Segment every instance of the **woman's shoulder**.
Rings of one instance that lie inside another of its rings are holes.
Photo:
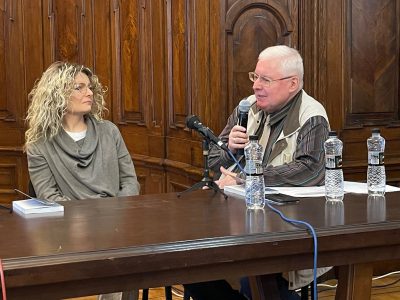
[[[95,124],[96,123],[98,128],[103,131],[109,132],[113,134],[119,134],[120,132],[117,126],[117,125],[112,122],[108,120],[104,120],[104,119],[102,120],[95,120]]]
[[[49,143],[51,143],[51,141],[47,140],[43,137],[40,138],[40,139],[34,142],[30,143],[25,146],[25,149],[28,155],[38,154],[43,153],[46,149]]]

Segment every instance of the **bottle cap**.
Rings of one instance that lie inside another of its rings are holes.
[[[378,128],[373,128],[372,131],[372,133],[380,133],[380,129]]]
[[[250,141],[258,140],[258,136],[256,135],[250,135],[249,138]]]
[[[328,135],[329,137],[336,136],[337,136],[337,132],[335,131],[330,131]]]

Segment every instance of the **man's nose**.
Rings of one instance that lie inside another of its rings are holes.
[[[259,79],[257,79],[257,80],[253,82],[253,90],[257,90],[261,89],[262,86],[261,85],[259,82]]]

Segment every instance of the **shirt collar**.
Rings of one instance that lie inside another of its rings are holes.
[[[300,97],[301,93],[301,89],[283,108],[278,111],[275,112],[270,114],[270,122],[269,122],[271,126],[279,122],[287,116],[289,112],[296,104],[298,99],[302,97]]]

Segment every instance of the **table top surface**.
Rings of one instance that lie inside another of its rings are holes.
[[[0,234],[3,239],[0,250],[9,293],[13,299],[25,299],[33,293],[42,299],[64,298],[140,288],[195,282],[224,278],[228,274],[237,277],[281,272],[312,267],[313,255],[313,241],[307,230],[284,222],[269,208],[253,211],[246,210],[244,199],[231,196],[227,199],[211,190],[202,190],[185,194],[179,199],[175,193],[64,202],[65,210],[62,216],[27,218],[0,210]],[[387,193],[385,197],[370,197],[366,195],[346,194],[343,202],[331,203],[322,198],[303,198],[299,203],[278,207],[288,217],[309,222],[316,230],[318,238],[318,266],[325,266],[370,263],[400,258],[400,192]]]
[[[10,214],[4,210],[0,211],[0,234],[8,245],[0,247],[0,257],[4,260],[17,258],[91,252],[135,247],[140,248],[163,245],[163,247],[189,247],[200,242],[204,247],[219,240],[229,244],[239,240],[259,239],[260,237],[280,240],[290,235],[308,236],[305,230],[286,223],[267,207],[263,210],[247,210],[243,199],[230,196],[227,200],[212,191],[203,190],[185,194],[179,199],[175,193],[115,198],[93,199],[65,202],[65,213],[61,216],[27,218],[14,213]],[[331,203],[322,198],[304,198],[297,204],[276,207],[288,217],[309,222],[316,230],[319,236],[349,231],[367,231],[376,228],[391,228],[400,224],[400,192],[388,193],[383,197],[368,197],[368,195],[346,194],[342,203]]]

